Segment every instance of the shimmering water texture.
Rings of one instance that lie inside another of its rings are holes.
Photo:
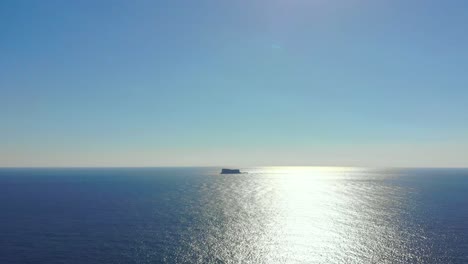
[[[249,174],[219,175],[219,168],[100,169],[0,169],[0,263],[327,263],[468,263],[468,169],[432,169],[386,170],[354,168],[272,167],[268,168],[243,168]]]

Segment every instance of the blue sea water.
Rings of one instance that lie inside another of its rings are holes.
[[[60,169],[0,169],[0,263],[210,263],[468,263],[468,169],[384,169],[297,167],[270,167],[266,168],[244,168],[249,174],[231,175],[218,175],[220,168]]]

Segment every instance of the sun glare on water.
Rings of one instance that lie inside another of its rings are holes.
[[[386,222],[379,226],[367,223],[366,229],[366,221],[374,221],[375,214],[382,214],[382,203],[378,200],[379,189],[365,188],[361,182],[362,176],[369,173],[369,169],[359,168],[335,167],[262,167],[248,170],[249,174],[241,176],[247,178],[254,179],[255,187],[251,190],[251,186],[239,181],[238,186],[230,191],[238,192],[228,199],[223,198],[225,208],[229,213],[238,205],[233,203],[240,195],[252,202],[248,204],[241,204],[240,210],[252,215],[249,219],[250,226],[236,227],[237,223],[227,224],[226,229],[234,229],[229,237],[241,238],[244,231],[246,240],[255,240],[251,253],[266,263],[279,263],[293,259],[315,263],[321,263],[345,261],[347,263],[357,263],[361,257],[349,255],[349,252],[368,251],[368,257],[377,260],[382,258],[381,254],[377,251],[371,254],[373,247],[385,246],[386,241],[379,236],[375,236],[376,232],[384,233],[389,231],[393,237],[398,236],[391,231],[395,227]]]

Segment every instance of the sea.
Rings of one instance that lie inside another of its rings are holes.
[[[321,167],[260,167],[256,168],[240,168],[245,174],[219,175],[221,168],[10,168],[0,169],[0,263],[13,264],[42,263],[47,264],[136,263],[468,263],[468,169],[392,169]]]

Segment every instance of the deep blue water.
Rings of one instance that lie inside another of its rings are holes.
[[[0,263],[268,263],[468,263],[468,169],[389,169],[385,170],[348,168],[283,168],[246,168],[249,174],[233,175],[218,175],[219,168],[74,169],[0,169]]]

